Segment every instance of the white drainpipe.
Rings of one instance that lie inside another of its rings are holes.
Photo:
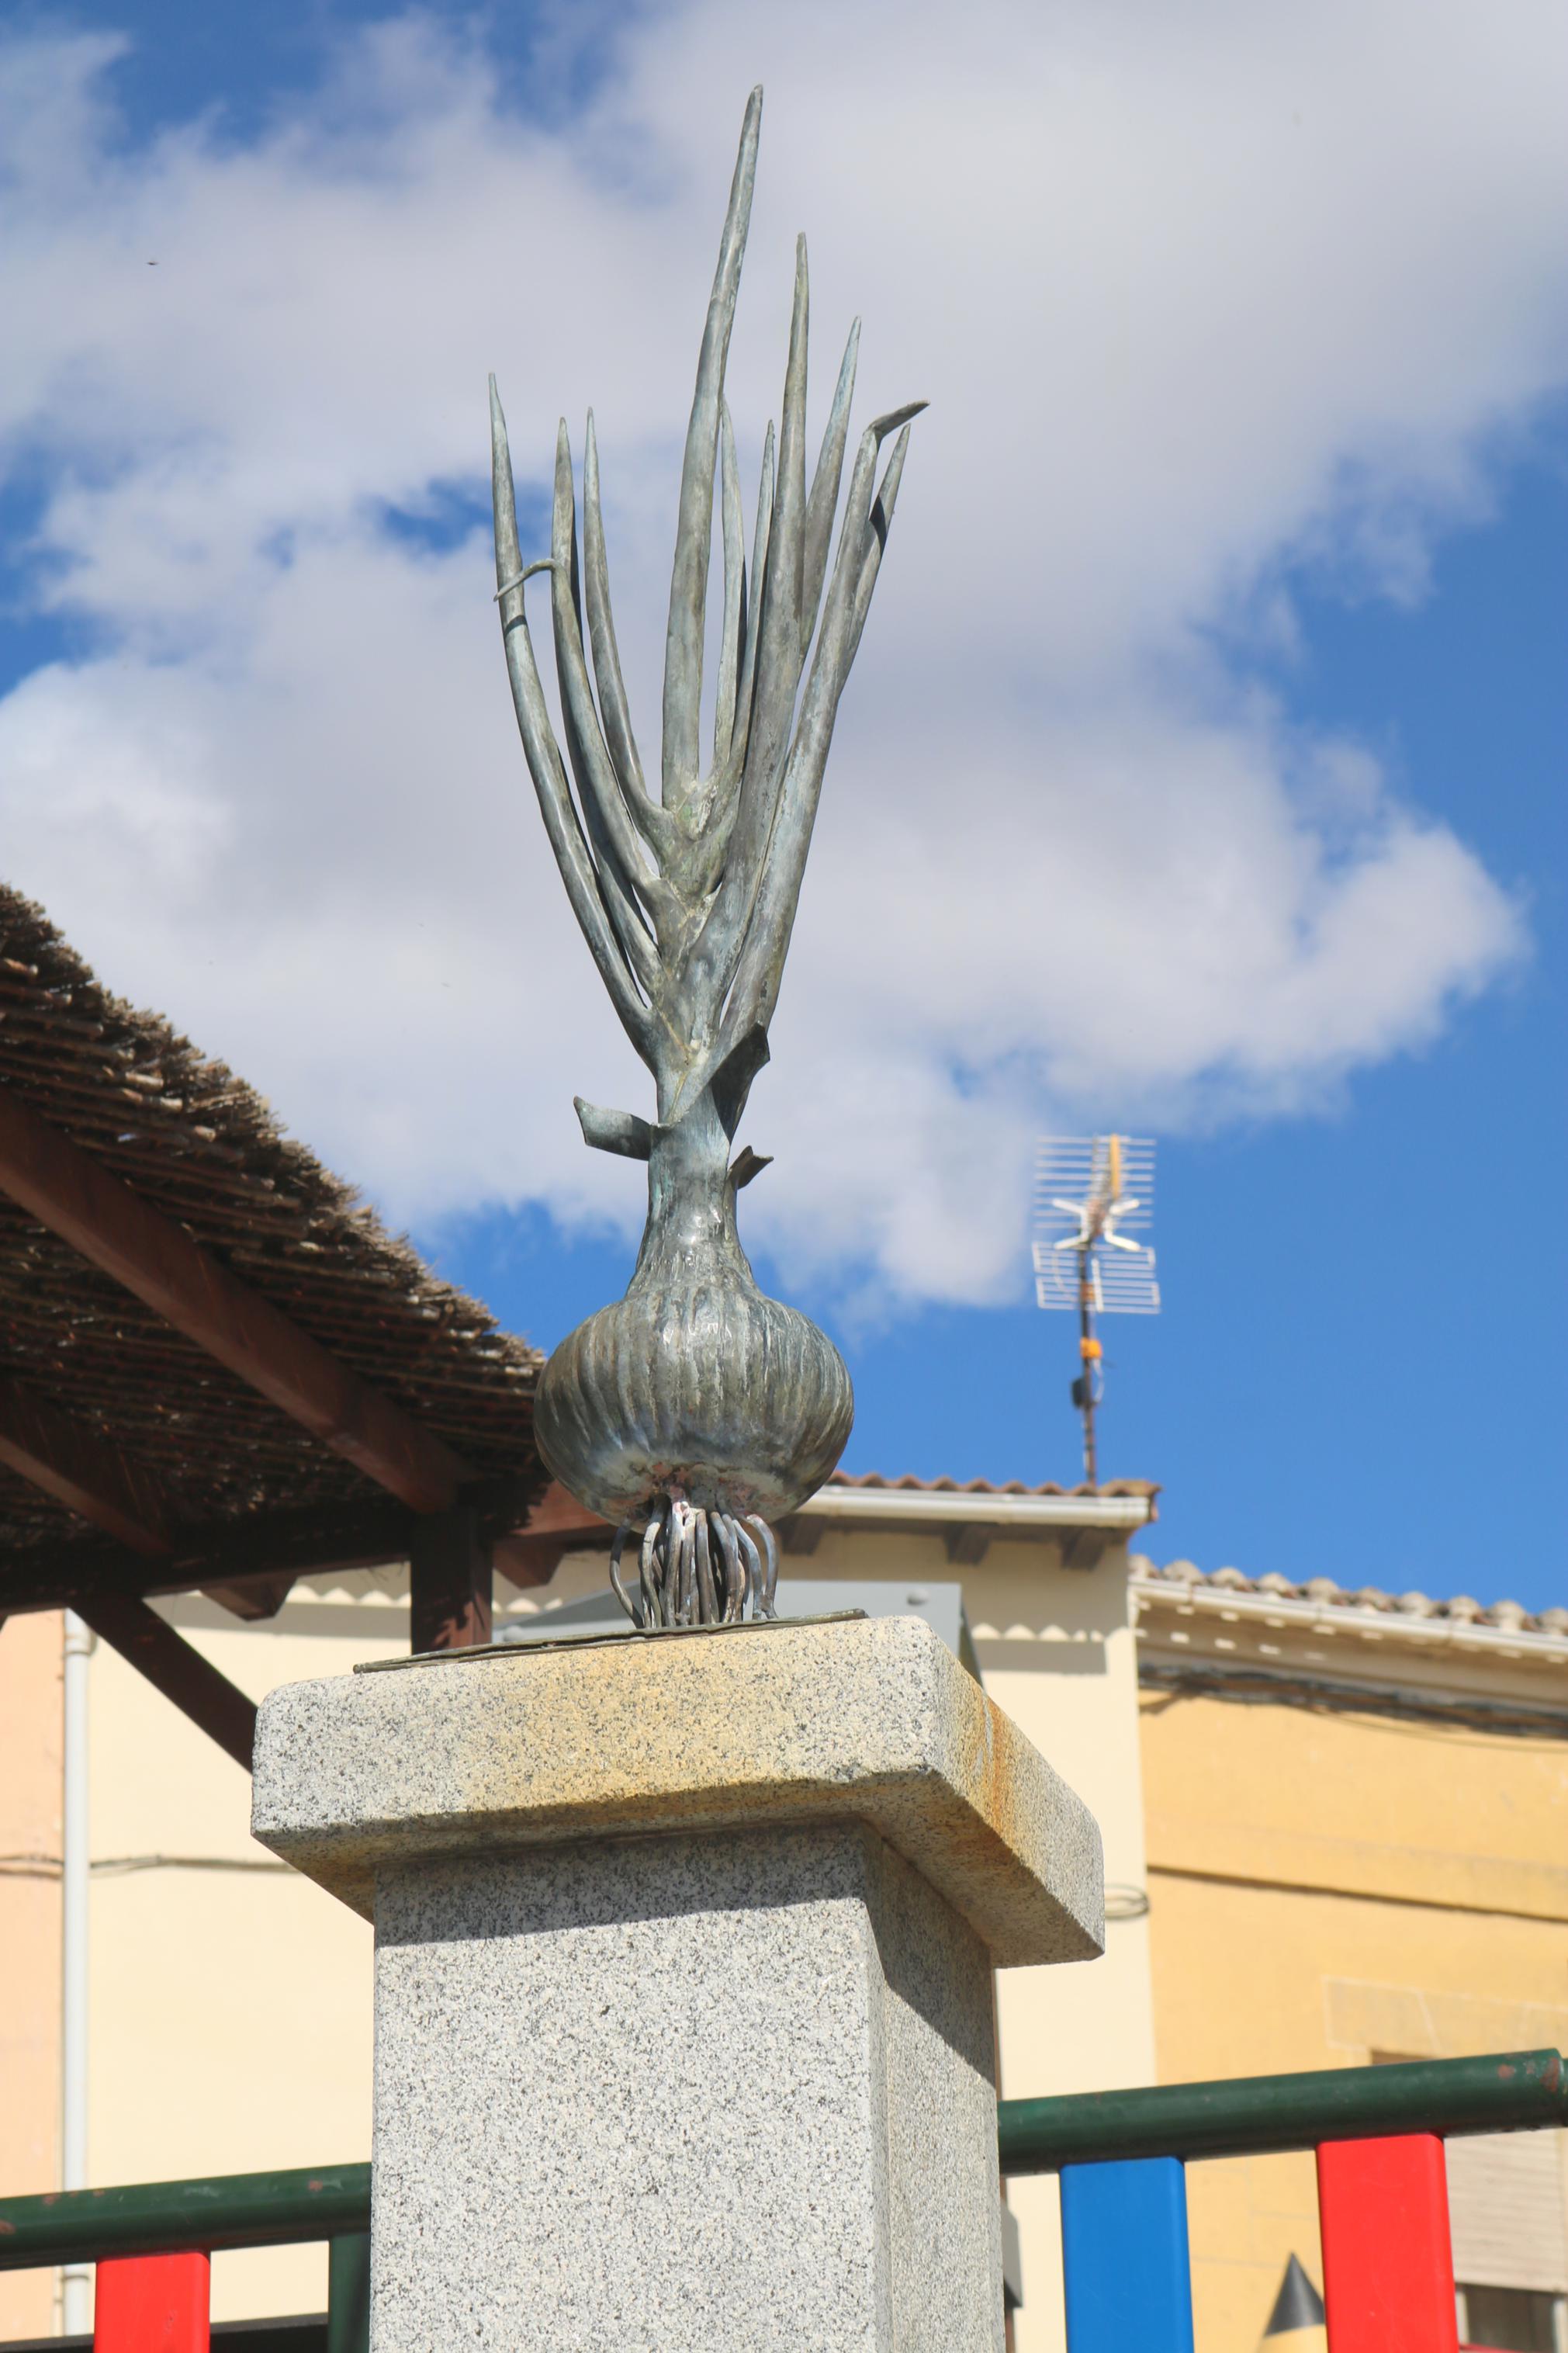
[[[88,2186],[89,1905],[90,1881],[90,1841],[89,1796],[89,1671],[95,1637],[74,1611],[65,1616],[62,1894],[61,2187],[68,2192]],[[75,2263],[61,2271],[61,2325],[66,2335],[88,2335],[92,2329],[93,2266]]]

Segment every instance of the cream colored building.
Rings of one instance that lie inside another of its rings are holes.
[[[1142,1740],[1156,2048],[1161,2080],[1183,2080],[1565,2045],[1568,2021],[1568,1613],[1344,1589],[1324,1578],[1306,1586],[1138,1564],[1132,1578],[1142,1687]],[[1568,2188],[1562,2134],[1544,2132],[1449,2145],[1450,2202],[1463,2327],[1487,2345],[1568,2348]],[[1205,2353],[1254,2353],[1290,2252],[1321,2282],[1311,2158],[1276,2156],[1191,2168],[1189,2191],[1197,2336]]]
[[[0,1625],[0,2191],[16,2194],[53,2189],[59,2182],[61,1927],[59,1866],[62,1839],[63,1629],[59,1615],[49,1612]],[[49,2328],[54,2300],[52,2274],[0,2274],[0,2337],[41,2333]]]
[[[89,1663],[91,1879],[89,2167],[92,2182],[159,2179],[354,2159],[368,2154],[370,2111],[370,1932],[366,1925],[255,1848],[247,1834],[248,1778],[114,1652],[99,1646]],[[962,1578],[977,1660],[987,1685],[1090,1806],[1102,1824],[1115,1916],[1105,1960],[1089,1967],[1007,1973],[999,1980],[1003,2088],[1009,2094],[1146,2082],[1155,2072],[1142,1829],[1127,1541],[1152,1514],[1152,1490],[1137,1486],[1093,1496],[837,1482],[805,1507],[787,1532],[790,1584],[869,1582],[889,1588],[889,1606]],[[407,1651],[406,1579],[394,1570],[301,1580],[275,1619],[247,1626],[199,1594],[160,1600],[157,1609],[254,1699],[283,1682],[347,1671],[354,1662]],[[0,1944],[8,2000],[16,1956],[26,1951],[32,2052],[3,2185],[10,2191],[53,2186],[58,2103],[58,1880],[0,1881]],[[5,1722],[4,1763],[32,1757],[34,1818],[14,1831],[17,1847],[58,1856],[59,1619],[42,1617],[6,1627],[0,1646],[27,1709]],[[309,2248],[218,2255],[213,2271],[216,2316],[319,2310],[326,2298],[323,2251]],[[1020,2353],[1038,2353],[1060,2340],[1047,2324],[1057,2263],[1054,2184],[1016,2185],[1026,2299],[1016,2334]],[[548,1588],[516,1596],[498,1578],[498,1630],[605,1588],[605,1554],[594,1548],[567,1556]],[[48,2328],[52,2282],[41,2274],[0,2274],[0,2338]]]
[[[1089,1802],[1103,1825],[1111,1917],[1102,1962],[999,1978],[1003,2087],[1008,2096],[1561,2042],[1568,2038],[1563,1812],[1568,1801],[1568,1620],[1284,1588],[1129,1560],[1128,1544],[1153,1511],[1151,1489],[1082,1494],[836,1481],[786,1530],[791,1589],[870,1583],[896,1608],[959,1582],[985,1685]],[[369,1928],[251,1845],[247,1777],[110,1651],[90,1660],[91,1983],[89,2164],[93,2181],[157,2179],[363,2158],[369,2143]],[[9,2100],[0,2127],[6,2190],[50,2186],[58,2158],[58,1887],[60,1620],[38,1616],[0,1631],[5,1852],[34,1856],[33,1876],[0,1873]],[[1287,2158],[1193,2168],[1191,2191],[1200,2342],[1205,2353],[1252,2353],[1289,2252],[1321,2280],[1309,2160]],[[246,1626],[200,1595],[156,1607],[249,1694],[407,1650],[406,1580],[391,1571],[303,1580],[273,1620]],[[1552,2297],[1568,2286],[1556,2136],[1468,2148],[1455,2166],[1460,2274],[1475,2287]],[[1061,2340],[1055,2183],[1015,2181],[1026,2301],[1016,2323],[1017,2353],[1058,2353]],[[308,2248],[218,2257],[214,2307],[219,2316],[322,2308],[324,2257]],[[524,1596],[498,1582],[498,1625],[523,1623],[604,1588],[602,1550],[569,1554],[548,1587]],[[49,2277],[0,2274],[0,2338],[49,2327]]]

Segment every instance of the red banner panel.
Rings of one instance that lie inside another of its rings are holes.
[[[210,2258],[205,2251],[168,2255],[103,2260],[96,2267],[94,2353],[209,2353]]]
[[[1324,2143],[1317,2155],[1329,2353],[1458,2353],[1457,2318],[1443,2144],[1434,2134]]]

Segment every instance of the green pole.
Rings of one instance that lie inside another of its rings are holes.
[[[1568,2125],[1568,2076],[1560,2052],[1550,2049],[1450,2061],[1340,2069],[1000,2103],[1000,2168],[1006,2175],[1049,2172],[1066,2164],[1167,2155],[1194,2159],[1306,2148],[1329,2140],[1429,2132],[1449,2137]],[[333,2314],[331,2353],[364,2353],[371,2170],[364,2163],[0,2200],[0,2271],[108,2257],[328,2240]]]
[[[329,2243],[329,2279],[326,2353],[368,2353],[370,2337],[370,2265],[371,2242],[368,2231],[335,2236]]]
[[[135,2185],[0,2200],[0,2271],[36,2267],[75,2260],[308,2242],[368,2231],[371,2168],[363,2164]]]
[[[1568,2081],[1559,2052],[1542,2050],[1450,2061],[1409,2063],[1005,2102],[999,2107],[1000,2162],[1004,2176],[1051,2172],[1067,2164],[1169,2155],[1190,2159],[1309,2148],[1328,2140],[1432,2132],[1449,2137],[1568,2124]]]

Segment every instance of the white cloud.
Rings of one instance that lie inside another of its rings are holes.
[[[119,988],[159,1006],[267,1088],[296,1128],[405,1219],[528,1197],[567,1217],[637,1218],[637,1172],[582,1150],[570,1095],[644,1105],[647,1092],[573,932],[515,746],[479,531],[433,553],[387,519],[481,480],[485,371],[500,375],[519,470],[544,481],[557,411],[598,410],[622,642],[646,740],[652,733],[679,443],[741,103],[757,73],[768,82],[761,178],[731,390],[751,467],[781,377],[792,230],[812,233],[818,390],[854,306],[866,312],[862,412],[926,394],[884,581],[841,723],[773,1045],[749,1126],[780,1160],[747,1198],[748,1227],[795,1264],[891,1295],[991,1298],[1015,1281],[1028,1137],[1044,1118],[1175,1124],[1311,1105],[1355,1068],[1426,1040],[1521,947],[1511,902],[1460,841],[1402,800],[1365,747],[1313,735],[1248,678],[1248,648],[1291,627],[1279,578],[1292,559],[1352,567],[1363,591],[1415,595],[1433,533],[1485,506],[1488,449],[1568,374],[1568,242],[1558,185],[1563,22],[1553,0],[1332,0],[1296,12],[1240,0],[973,1],[967,9],[692,2],[614,32],[601,92],[570,121],[509,110],[483,52],[412,17],[356,39],[312,102],[245,142],[195,123],[136,148],[112,119],[112,43],[37,37],[0,52],[0,117],[14,180],[0,286],[14,360],[0,385],[0,455],[47,485],[29,590],[89,627],[91,651],[30,675],[0,705],[0,858]]]

